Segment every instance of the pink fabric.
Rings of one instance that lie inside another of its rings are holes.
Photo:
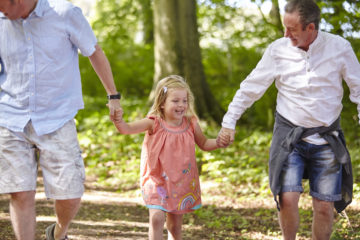
[[[169,212],[181,214],[187,212],[192,211],[192,208],[201,206],[201,194],[198,171],[196,163],[194,132],[196,121],[195,117],[189,121],[185,116],[180,127],[176,127],[168,126],[165,121],[157,117],[148,117],[154,120],[154,126],[153,131],[146,133],[142,149],[141,160],[141,186],[143,198],[146,205],[150,208],[158,208]]]

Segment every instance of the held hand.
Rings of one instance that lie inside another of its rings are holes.
[[[121,108],[119,108],[115,110],[115,116],[113,121],[116,125],[116,123],[121,123],[123,120],[123,109]]]
[[[109,108],[110,114],[109,112],[110,116],[110,120],[113,121],[115,121],[116,115],[115,117],[116,113],[116,112],[119,108],[121,111],[121,117],[120,117],[122,120],[122,109],[120,103],[120,101],[116,99],[112,99],[114,100],[109,100],[108,104],[106,104]]]
[[[227,147],[231,144],[233,143],[235,135],[235,130],[223,127],[219,132],[216,141],[218,146],[223,148]]]

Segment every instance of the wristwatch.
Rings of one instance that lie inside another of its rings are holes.
[[[107,95],[107,99],[109,100],[116,99],[121,99],[121,94],[119,93],[111,95]]]

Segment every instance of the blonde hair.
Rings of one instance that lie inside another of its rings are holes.
[[[185,89],[187,92],[188,107],[186,112],[185,115],[189,118],[194,117],[198,118],[194,109],[194,96],[190,89],[189,85],[186,83],[185,79],[180,76],[176,75],[171,75],[169,76],[164,78],[159,81],[156,87],[155,91],[155,95],[154,102],[148,114],[149,115],[153,115],[158,116],[164,119],[164,116],[163,109],[160,107],[165,103],[169,90],[176,89]]]

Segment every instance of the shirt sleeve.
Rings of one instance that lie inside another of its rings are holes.
[[[147,134],[151,135],[153,134],[158,130],[159,126],[159,121],[158,117],[152,115],[148,115],[147,118],[152,120],[154,121],[153,128],[147,132],[149,133]]]
[[[345,48],[345,52],[343,60],[344,60],[344,66],[342,74],[344,79],[348,86],[350,91],[350,100],[356,104],[357,104],[358,115],[359,119],[359,124],[360,122],[360,65],[358,60],[349,42],[348,41]]]
[[[240,85],[239,89],[236,93],[232,101],[228,106],[228,110],[223,119],[222,126],[226,128],[235,129],[236,123],[243,113],[248,108],[257,100],[261,97],[273,82],[275,78],[275,66],[274,61],[271,54],[273,44],[267,48],[262,58],[259,62],[256,67]]]
[[[0,75],[3,74],[4,70],[3,61],[2,63],[1,54],[0,57]]]
[[[87,57],[92,55],[95,50],[95,45],[97,44],[97,40],[90,25],[83,14],[80,8],[75,6],[69,10],[67,14],[67,30],[70,37],[70,40],[74,46],[75,46],[80,50],[81,54]]]
[[[192,116],[189,120],[190,121],[190,125],[192,129],[193,133],[195,133],[196,125],[197,127],[198,120],[196,116]]]

